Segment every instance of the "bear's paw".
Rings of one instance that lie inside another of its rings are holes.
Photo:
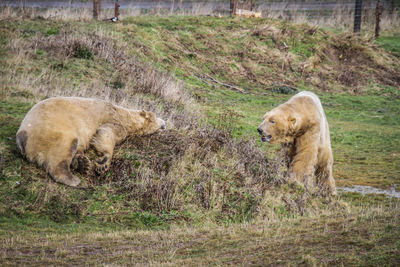
[[[82,174],[88,174],[91,168],[92,168],[92,164],[88,157],[82,154],[77,154],[74,158],[71,164],[71,168]]]
[[[95,162],[95,171],[97,174],[101,174],[107,171],[110,167],[111,160],[110,159],[108,156],[104,156]]]

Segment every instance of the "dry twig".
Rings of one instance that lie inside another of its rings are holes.
[[[246,91],[242,88],[232,85],[221,82],[210,76],[206,74],[202,75],[203,74],[198,75],[198,78],[205,83],[209,85],[214,86],[208,82],[210,81],[212,82],[234,90],[244,94]]]

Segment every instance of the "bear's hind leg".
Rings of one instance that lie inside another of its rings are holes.
[[[117,125],[111,124],[105,124],[100,126],[95,135],[91,141],[91,145],[102,155],[98,158],[95,163],[95,171],[100,174],[103,173],[109,169],[114,150],[115,144],[119,143],[124,137],[121,133],[124,133],[124,130],[119,128]]]
[[[55,181],[61,183],[74,187],[80,184],[80,179],[72,174],[70,170],[70,166],[72,161],[72,159],[75,155],[77,150],[78,141],[79,140],[75,138],[72,142],[66,142],[70,144],[68,147],[63,147],[62,144],[54,149],[51,154],[51,158],[48,160],[47,167],[49,173]]]

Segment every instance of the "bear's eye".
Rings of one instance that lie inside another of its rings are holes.
[[[156,116],[152,114],[149,118],[149,121],[152,122],[156,122]]]
[[[277,122],[274,120],[270,120],[271,125],[272,124],[275,124]]]

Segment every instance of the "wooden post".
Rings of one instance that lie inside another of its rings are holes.
[[[361,29],[361,20],[362,4],[362,0],[356,0],[355,5],[354,22],[354,33],[359,33]]]
[[[97,20],[99,18],[101,9],[101,0],[93,0],[93,18]]]
[[[24,14],[25,16],[26,6],[26,0],[20,0],[20,7]]]
[[[391,14],[394,14],[395,8],[395,0],[392,0],[391,3]]]
[[[380,17],[381,13],[380,6],[380,0],[378,0],[376,6],[376,21],[375,34],[375,38],[378,38],[379,37],[380,25]]]
[[[118,1],[119,0],[116,0],[115,3],[115,13],[114,17],[118,19],[120,14],[119,13],[119,9],[120,5]]]
[[[250,11],[254,11],[255,7],[255,0],[251,0],[251,2]]]
[[[237,6],[237,0],[230,0],[230,15],[233,16],[235,15]]]
[[[171,3],[170,14],[173,15],[175,7],[175,0],[171,0]]]

